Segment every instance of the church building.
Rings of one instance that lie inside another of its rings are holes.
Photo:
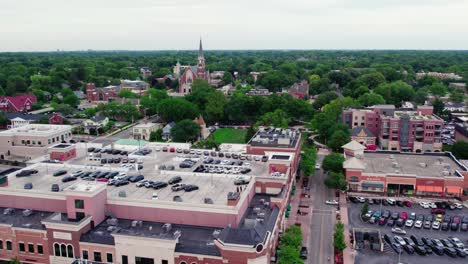
[[[191,87],[193,82],[196,78],[200,78],[209,81],[209,72],[207,72],[205,66],[205,62],[202,45],[202,40],[200,39],[198,55],[198,61],[196,66],[189,66],[191,65],[183,66],[178,61],[174,69],[174,75],[179,81],[179,94],[185,95],[191,93]]]

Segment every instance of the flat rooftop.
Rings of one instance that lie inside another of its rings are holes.
[[[127,199],[146,201],[153,201],[153,195],[157,195],[157,201],[168,201],[173,202],[175,196],[179,196],[183,203],[198,204],[205,204],[205,198],[210,198],[214,205],[227,205],[227,196],[229,192],[235,192],[238,186],[234,185],[234,180],[239,176],[253,177],[258,176],[268,177],[268,163],[260,161],[248,161],[250,165],[235,166],[223,165],[227,167],[241,167],[250,168],[251,172],[244,174],[195,173],[194,170],[198,167],[203,164],[203,155],[191,159],[197,162],[192,168],[179,168],[179,164],[184,160],[187,159],[187,155],[177,153],[161,152],[154,151],[147,156],[141,156],[143,169],[139,171],[124,169],[119,166],[123,163],[117,164],[109,164],[101,165],[100,161],[88,160],[85,158],[76,159],[64,164],[54,164],[40,163],[34,166],[39,172],[27,177],[16,177],[16,172],[9,175],[9,185],[0,189],[5,188],[27,192],[32,192],[51,193],[51,184],[58,184],[61,191],[68,190],[70,186],[85,186],[78,188],[85,189],[89,182],[79,178],[75,181],[63,183],[61,179],[75,171],[79,170],[86,171],[120,171],[125,172],[129,175],[143,174],[146,179],[166,182],[174,176],[181,176],[183,184],[193,184],[198,186],[199,190],[188,192],[181,191],[175,192],[171,190],[170,186],[162,189],[156,190],[152,188],[138,187],[133,183],[118,187],[106,185],[108,198]],[[52,176],[54,172],[62,169],[66,170],[67,174],[56,177]],[[171,165],[175,167],[172,171],[158,169],[162,165]],[[102,157],[122,158],[125,156],[105,154],[103,152]],[[24,190],[25,183],[33,183],[33,189],[29,190]],[[225,160],[239,161],[233,159],[225,158],[219,158]],[[210,164],[210,166],[216,166],[223,167],[220,164]],[[125,197],[121,197],[121,192],[125,192]],[[84,184],[76,184],[81,181]],[[189,155],[192,157],[198,156],[196,155]]]
[[[300,136],[300,132],[294,129],[287,129],[268,127],[260,127],[258,132],[251,139],[248,144],[252,146],[277,147],[275,148],[295,148],[298,143]]]
[[[408,153],[376,152],[366,152],[362,161],[364,162],[365,166],[364,173],[402,174],[411,174],[419,176],[432,177],[447,177],[449,176],[456,177],[459,175],[454,171],[466,171],[465,167],[455,161],[449,154],[444,153],[436,154],[438,153],[415,154]]]
[[[49,217],[54,213],[50,212],[32,210],[29,210],[26,212],[22,209],[0,207],[0,223],[3,224],[12,225],[13,227],[17,227],[31,229],[36,229],[45,230],[45,228],[42,224],[41,221]]]
[[[430,120],[439,121],[443,122],[444,121],[440,118],[434,115],[419,115],[417,111],[395,111],[394,115],[395,116],[393,117],[400,118],[404,115],[408,115],[411,120],[417,120],[426,121]]]
[[[40,136],[66,132],[71,130],[71,126],[67,125],[59,125],[39,124],[31,124],[23,126],[3,131],[0,132],[0,135],[19,136]]]
[[[109,218],[95,228],[82,235],[79,241],[100,244],[115,245],[115,240],[113,235],[120,235],[142,237],[159,239],[176,240],[178,237],[178,242],[176,246],[176,252],[210,255],[215,256],[221,256],[213,242],[217,233],[221,232],[222,229],[218,229],[214,228],[186,225],[167,224],[158,222],[139,221],[133,220]]]

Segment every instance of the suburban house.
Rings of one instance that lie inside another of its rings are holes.
[[[145,79],[151,76],[152,74],[152,72],[150,68],[148,67],[141,67],[140,69],[140,73],[141,77]]]
[[[286,92],[292,96],[299,99],[303,99],[308,97],[309,95],[309,85],[307,81],[305,80],[302,81],[298,83],[294,83]]]
[[[0,96],[0,111],[11,112],[26,112],[32,109],[32,105],[36,103],[37,101],[37,97],[32,94],[23,94],[25,95],[11,96]]]
[[[94,116],[93,118],[87,119],[82,122],[83,128],[85,133],[90,134],[103,133],[104,131],[104,127],[108,124],[109,120],[107,117],[101,116]]]
[[[149,140],[152,132],[156,132],[157,130],[162,128],[162,126],[160,123],[156,123],[148,122],[150,123],[139,124],[133,127],[133,138],[139,140]]]
[[[175,125],[177,123],[173,122],[169,122],[171,123],[166,124],[162,130],[163,130],[162,135],[162,139],[167,141],[171,139],[171,130]]]
[[[210,133],[202,116],[200,114],[200,116],[195,118],[193,121],[200,126],[200,132],[199,139],[202,140],[206,139],[210,134]]]
[[[32,114],[16,112],[14,113],[7,113],[6,116],[8,120],[8,124],[7,127],[8,129],[15,128],[23,126],[34,123],[38,123],[41,119],[43,120],[47,119],[48,120],[48,124],[54,124],[59,125],[63,124],[63,118],[60,114],[56,113],[51,114],[53,115],[41,114]]]

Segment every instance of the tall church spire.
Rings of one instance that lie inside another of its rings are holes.
[[[200,36],[199,48],[198,55],[198,57],[199,59],[204,57],[203,53],[202,40]]]

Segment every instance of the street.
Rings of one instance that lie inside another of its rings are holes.
[[[323,170],[317,170],[309,183],[309,187],[311,188],[312,200],[312,217],[310,235],[308,243],[309,257],[306,263],[314,264],[317,263],[333,263],[333,233],[335,221],[335,214],[336,206],[326,205],[324,201],[331,199],[335,199],[332,190],[329,190],[324,184],[324,177]],[[318,153],[317,163],[321,165],[325,154]],[[328,257],[330,257],[330,261],[328,261]]]

